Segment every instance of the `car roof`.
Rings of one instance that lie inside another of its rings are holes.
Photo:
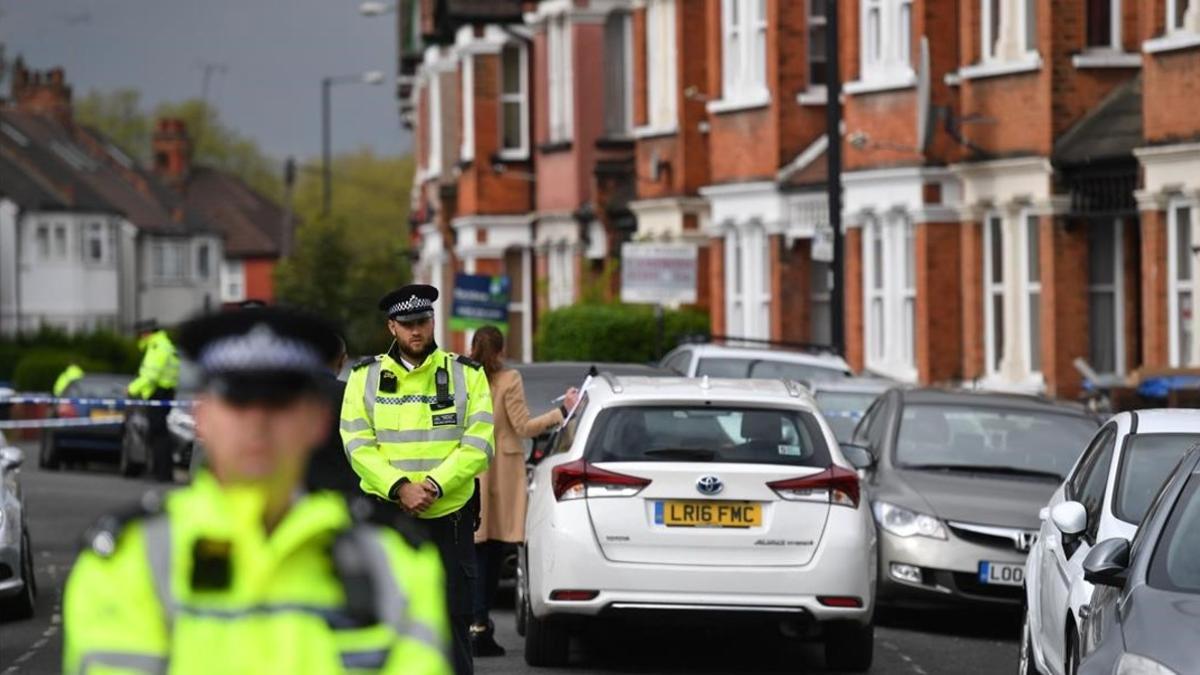
[[[1137,423],[1136,434],[1155,433],[1193,433],[1200,434],[1200,409],[1149,409],[1127,412],[1119,415],[1136,416]]]
[[[1052,399],[1034,395],[1004,392],[927,387],[900,390],[905,404],[981,405],[1035,411],[1066,413],[1071,413],[1083,416],[1091,416],[1085,407],[1076,403]]]
[[[575,373],[586,374],[588,370],[594,367],[599,371],[607,371],[619,374],[643,374],[650,375],[670,372],[653,365],[636,363],[599,362],[583,361],[552,361],[548,362],[511,363],[507,364],[523,374],[546,375],[561,373]]]
[[[880,394],[898,386],[899,383],[889,380],[875,378],[854,377],[850,378],[825,380],[815,380],[809,383],[809,388],[813,393],[828,392],[861,393],[866,394]]]
[[[811,408],[816,408],[810,392],[796,382],[774,379],[744,379],[667,377],[617,376],[610,373],[602,373],[599,386],[595,386],[597,397],[607,402],[646,402],[661,403],[723,401],[735,402],[800,405]]]
[[[721,357],[755,359],[771,361],[799,363],[820,366],[850,369],[845,360],[832,352],[813,352],[793,351],[781,348],[768,348],[720,344],[688,344],[680,347],[695,352],[699,358],[712,357]]]

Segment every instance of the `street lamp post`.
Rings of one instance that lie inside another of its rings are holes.
[[[828,220],[833,233],[833,258],[831,269],[833,284],[831,291],[831,341],[840,354],[845,355],[846,345],[844,308],[845,294],[845,277],[844,242],[842,228],[842,202],[841,183],[842,161],[842,136],[841,81],[839,65],[839,16],[837,0],[825,0],[826,24],[826,103],[828,144],[827,157]]]
[[[361,74],[324,77],[321,81],[322,139],[322,215],[327,216],[331,213],[331,91],[334,84],[357,83],[376,85],[383,83],[385,76],[381,71],[373,70]]]

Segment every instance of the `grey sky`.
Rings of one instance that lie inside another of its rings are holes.
[[[139,89],[148,108],[163,100],[173,101],[201,95],[203,63],[221,63],[228,71],[213,74],[209,98],[229,125],[252,137],[271,155],[316,158],[320,152],[319,78],[328,75],[342,75],[380,68],[387,76],[385,84],[376,86],[354,84],[335,87],[333,99],[333,142],[335,152],[367,146],[382,154],[406,153],[411,139],[400,127],[394,96],[395,56],[395,15],[365,19],[357,11],[359,0],[0,0],[0,37],[10,57],[21,53],[31,67],[41,70],[61,64],[78,96],[92,89],[109,90],[126,87]]]

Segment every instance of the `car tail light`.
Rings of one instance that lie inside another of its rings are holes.
[[[857,508],[860,502],[861,487],[858,475],[853,471],[837,466],[831,466],[826,470],[814,475],[771,482],[767,484],[780,498],[790,501],[815,501]]]
[[[853,596],[819,596],[817,599],[819,603],[827,607],[844,608],[859,608],[863,607],[863,602],[861,598]]]
[[[652,482],[648,479],[621,474],[601,469],[581,459],[555,467],[552,471],[552,479],[553,491],[557,500],[562,501],[587,497],[625,497],[634,496]]]
[[[57,407],[57,416],[63,418],[72,418],[77,416],[77,411],[74,405],[70,403],[60,403]]]
[[[557,601],[589,601],[596,598],[599,593],[595,590],[555,590],[550,593],[550,600]]]

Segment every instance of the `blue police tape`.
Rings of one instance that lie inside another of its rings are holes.
[[[97,426],[120,425],[124,423],[124,418],[101,419],[79,418],[49,418],[45,419],[21,420],[0,420],[0,430],[7,429],[35,429],[58,428],[91,427]]]
[[[0,405],[13,404],[67,404],[89,406],[117,408],[138,407],[189,407],[193,404],[191,400],[155,400],[104,398],[82,398],[62,397],[34,394],[20,394],[6,397],[0,397]]]

